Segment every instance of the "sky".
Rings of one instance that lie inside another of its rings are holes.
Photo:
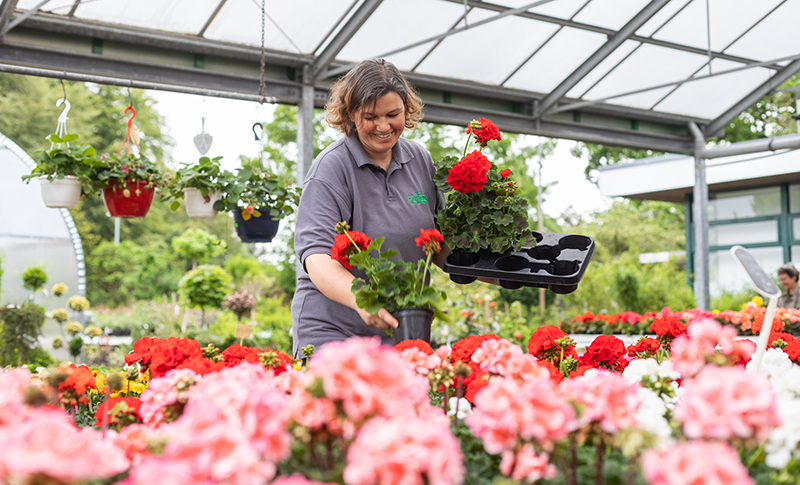
[[[271,120],[273,106],[244,101],[190,95],[160,91],[148,92],[157,102],[157,109],[165,119],[167,133],[173,141],[172,159],[181,163],[194,163],[201,156],[192,139],[203,130],[202,118],[205,117],[204,132],[214,137],[207,155],[212,157],[223,156],[222,163],[224,168],[232,171],[238,168],[239,155],[255,156],[259,151],[251,128],[256,121]],[[575,213],[586,216],[591,213],[609,208],[612,199],[602,196],[595,185],[586,180],[583,172],[587,161],[571,156],[570,149],[576,142],[560,139],[554,153],[543,161],[543,180],[546,185],[556,182],[545,194],[542,209],[547,216],[557,218],[570,207]],[[533,144],[537,143],[537,137],[527,137]],[[538,165],[534,159],[534,166]]]

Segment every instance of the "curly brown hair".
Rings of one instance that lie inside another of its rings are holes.
[[[349,136],[355,126],[348,114],[354,113],[365,105],[374,105],[378,99],[390,92],[396,92],[401,98],[405,107],[405,127],[409,129],[415,127],[422,118],[422,109],[423,103],[416,91],[393,64],[383,59],[364,60],[333,84],[330,90],[329,99],[325,106],[326,114],[325,119],[330,126]]]

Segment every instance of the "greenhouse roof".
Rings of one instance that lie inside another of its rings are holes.
[[[315,102],[321,107],[332,79],[361,59],[384,57],[406,72],[426,100],[426,120],[462,124],[480,115],[490,118],[506,131],[687,153],[694,149],[686,124],[696,121],[706,137],[718,135],[731,120],[800,70],[800,38],[793,29],[800,12],[800,0],[495,0],[265,0],[265,40],[267,93],[272,101],[298,104],[303,83],[316,85]],[[23,67],[59,72],[27,71],[67,79],[69,74],[92,75],[113,85],[127,79],[133,87],[189,87],[257,99],[262,23],[261,0],[0,0],[0,71],[24,73]]]

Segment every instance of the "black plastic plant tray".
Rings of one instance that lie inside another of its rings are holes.
[[[483,250],[473,256],[471,265],[455,265],[453,259],[453,252],[448,256],[443,266],[443,270],[450,275],[451,280],[460,284],[468,284],[479,278],[498,279],[501,286],[505,288],[514,289],[526,286],[545,288],[560,294],[566,294],[575,291],[592,257],[595,247],[593,238],[583,235],[533,232],[538,244],[534,248],[525,247],[520,251],[509,251],[499,254]]]

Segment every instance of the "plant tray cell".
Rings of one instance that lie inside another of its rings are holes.
[[[582,235],[550,233],[532,233],[538,242],[535,247],[525,247],[520,251],[510,251],[500,254],[482,250],[471,259],[466,259],[463,264],[455,264],[453,252],[448,256],[443,266],[443,270],[448,273],[454,282],[462,284],[470,283],[476,278],[498,279],[502,288],[515,289],[525,286],[537,287],[549,289],[555,293],[566,294],[575,291],[592,257],[595,247],[595,242],[591,237]]]

